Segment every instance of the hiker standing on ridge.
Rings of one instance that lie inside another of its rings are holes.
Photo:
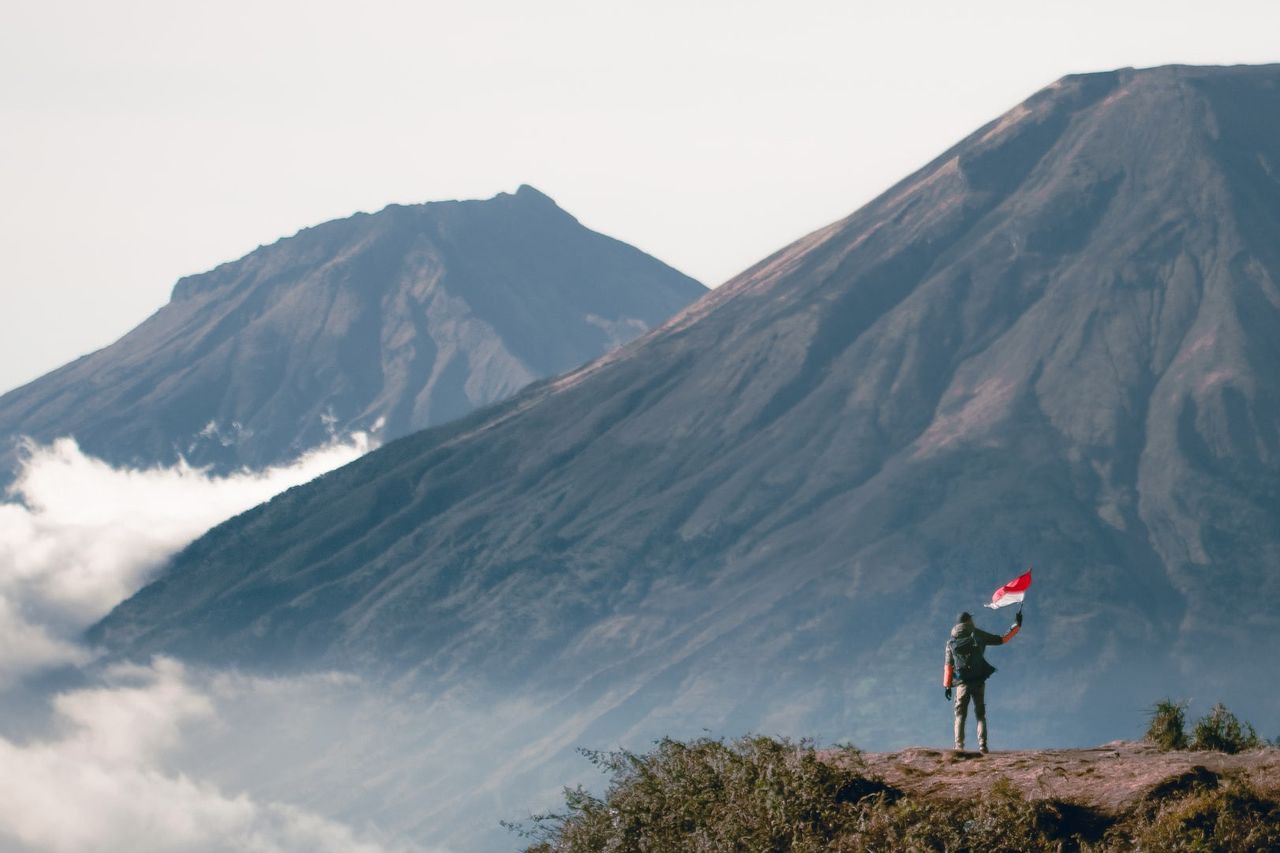
[[[970,700],[973,700],[979,746],[981,753],[988,753],[988,745],[985,709],[985,680],[997,670],[985,660],[983,653],[984,647],[1007,643],[1019,632],[1022,622],[1022,614],[1020,609],[1015,618],[1015,623],[1003,637],[983,631],[974,625],[971,614],[962,611],[946,645],[943,681],[944,693],[949,701],[952,697],[953,681],[959,681],[955,686],[954,746],[956,750],[964,750],[966,716]]]

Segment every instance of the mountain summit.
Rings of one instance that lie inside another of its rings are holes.
[[[943,644],[955,612],[974,609],[983,628],[1004,628],[1008,615],[976,610],[998,585],[1030,564],[1037,574],[1021,636],[991,656],[1000,670],[988,690],[993,746],[1109,740],[1134,725],[1135,712],[1166,693],[1219,697],[1265,725],[1280,725],[1257,665],[1280,652],[1280,67],[1130,69],[1064,78],[988,124],[857,212],[767,257],[639,343],[459,423],[413,435],[211,531],[96,629],[94,638],[131,654],[159,651],[279,669],[333,663],[446,683],[472,679],[547,696],[562,742],[595,744],[668,731],[783,731],[882,746],[949,737],[949,711],[940,687]]]
[[[392,438],[451,419],[511,394],[531,381],[577,367],[662,322],[706,291],[700,284],[632,247],[589,230],[538,190],[523,186],[485,201],[454,201],[391,207],[312,227],[203,274],[180,279],[169,303],[118,342],[0,397],[0,436],[26,435],[41,440],[72,434],[86,451],[116,463],[151,464],[184,458],[222,470],[281,462],[339,433],[377,429],[381,438]]]

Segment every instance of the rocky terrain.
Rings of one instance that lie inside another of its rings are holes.
[[[180,279],[169,303],[119,341],[0,397],[0,485],[12,475],[14,438],[25,436],[41,441],[72,435],[88,453],[116,464],[171,464],[180,456],[219,471],[279,463],[336,436],[363,429],[383,441],[464,415],[474,408],[503,399],[534,380],[575,368],[657,325],[706,292],[701,285],[631,246],[589,230],[542,193],[526,185],[488,200],[399,205],[308,228],[206,273]]]
[[[917,747],[889,753],[863,753],[864,766],[895,789],[915,795],[963,800],[977,797],[989,791],[996,780],[1006,780],[1027,799],[1070,803],[1101,819],[1115,819],[1155,799],[1199,788],[1215,788],[1228,780],[1243,781],[1273,796],[1280,797],[1280,749],[1266,748],[1234,755],[1217,752],[1163,751],[1142,742],[1118,741],[1087,749],[1027,750],[997,751],[987,754]]]

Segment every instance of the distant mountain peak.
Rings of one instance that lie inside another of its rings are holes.
[[[633,247],[588,230],[538,190],[526,186],[488,199],[400,205],[311,226],[201,274],[180,278],[167,305],[117,343],[0,398],[0,436],[25,435],[39,439],[74,434],[87,452],[117,462],[153,464],[185,457],[191,462],[232,468],[281,462],[339,433],[385,424],[384,440],[449,420],[513,393],[532,380],[570,370],[658,324],[706,292],[701,285]],[[236,442],[204,440],[239,423]]]
[[[528,184],[520,184],[515,193],[516,197],[536,201],[544,201],[554,205],[557,203],[549,196],[536,188]]]

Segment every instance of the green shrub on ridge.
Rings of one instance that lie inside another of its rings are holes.
[[[1176,702],[1168,697],[1157,702],[1149,712],[1149,723],[1144,739],[1164,750],[1177,750],[1186,749],[1187,739],[1185,732],[1185,716],[1186,702]]]
[[[603,800],[579,788],[566,791],[566,813],[533,817],[533,828],[517,830],[539,841],[529,851],[673,850],[826,850],[838,829],[852,819],[856,801],[885,787],[852,768],[862,767],[855,748],[841,748],[840,765],[820,759],[812,743],[748,736],[732,743],[706,738],[687,743],[664,738],[651,753],[640,755],[627,751],[582,753],[613,779]]]
[[[1196,722],[1189,739],[1185,732],[1185,712],[1188,702],[1166,698],[1157,702],[1149,712],[1149,724],[1143,739],[1163,750],[1176,750],[1215,751],[1232,754],[1269,745],[1267,741],[1259,737],[1252,724],[1240,720],[1222,703],[1215,704],[1210,712]]]
[[[1252,724],[1241,721],[1222,704],[1218,702],[1211,710],[1209,714],[1199,720],[1194,727],[1190,747],[1195,750],[1216,751],[1232,754],[1259,747],[1261,742]]]

